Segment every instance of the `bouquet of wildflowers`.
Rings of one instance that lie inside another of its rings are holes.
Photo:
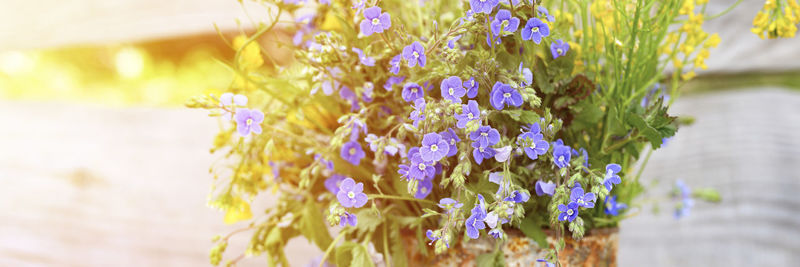
[[[644,190],[639,177],[649,155],[675,134],[682,120],[668,114],[669,104],[678,96],[681,83],[693,77],[720,38],[702,31],[704,2],[700,0],[609,1],[472,0],[384,1],[352,0],[272,1],[274,20],[259,26],[254,35],[237,37],[230,44],[237,52],[229,67],[235,75],[228,94],[194,97],[187,106],[207,109],[224,123],[212,149],[229,159],[211,168],[215,178],[210,204],[225,211],[225,222],[248,221],[247,227],[233,232],[253,234],[244,256],[266,254],[271,264],[288,264],[283,249],[289,239],[302,235],[325,252],[322,262],[332,262],[342,266],[364,266],[379,262],[405,267],[411,249],[430,258],[477,238],[488,238],[500,243],[517,230],[550,251],[541,261],[552,264],[567,238],[580,239],[590,229],[615,227],[628,211],[638,206],[630,202]],[[261,38],[272,34],[277,27],[295,31],[291,43],[281,43],[295,55],[292,63],[280,65],[258,45]],[[249,205],[258,194],[276,195],[279,203],[255,214]],[[228,236],[216,238],[210,261],[218,265],[227,246]],[[559,242],[549,247],[545,232],[554,233]],[[409,237],[426,246],[409,246],[400,240]],[[502,256],[489,259],[501,264]]]

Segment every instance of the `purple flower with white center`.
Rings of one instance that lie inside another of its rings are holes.
[[[532,85],[533,80],[533,76],[531,70],[528,68],[523,68],[523,63],[521,62],[518,68],[518,72],[523,75],[524,80],[520,82],[521,86],[525,86]]]
[[[418,84],[416,83],[407,83],[403,86],[402,97],[403,99],[408,102],[412,102],[416,100],[424,97],[424,91],[422,87]]]
[[[467,81],[464,81],[462,85],[467,91],[467,97],[469,98],[473,98],[478,95],[479,85],[477,81],[476,81],[474,77],[470,77]]]
[[[558,143],[554,143],[553,146],[553,150],[554,164],[560,168],[563,168],[569,166],[569,162],[571,158],[570,148],[568,146],[560,145],[556,144]]]
[[[357,54],[359,59],[360,63],[366,66],[374,66],[375,62],[375,59],[371,57],[367,57],[361,49],[353,47],[352,50],[354,52]]]
[[[488,235],[496,239],[500,238],[502,235],[502,231],[499,229],[494,229],[490,231],[489,230]]]
[[[627,204],[621,203],[616,202],[617,196],[606,196],[605,201],[605,205],[604,210],[605,214],[611,215],[614,216],[618,216],[619,212],[623,209],[627,208]]]
[[[611,192],[613,185],[615,185],[621,183],[621,179],[618,174],[621,170],[621,166],[617,164],[608,164],[606,167],[606,172],[604,177],[603,184],[609,192],[610,190]]]
[[[461,79],[456,76],[450,76],[442,81],[440,88],[442,97],[447,100],[449,100],[455,103],[461,103],[461,98],[466,94],[466,90],[463,88]]]
[[[405,80],[405,76],[391,76],[393,77],[389,77],[386,82],[383,86],[385,90],[390,91],[394,90],[393,89],[393,85],[401,83]]]
[[[498,110],[502,110],[506,106],[513,106],[518,107],[522,105],[523,99],[520,93],[509,85],[497,81],[494,85],[490,95],[491,95],[490,101],[493,107]]]
[[[478,142],[474,142],[472,143],[473,151],[473,157],[478,164],[481,164],[484,159],[489,159],[493,157],[494,157],[495,153],[494,149],[490,147],[482,147]]]
[[[439,161],[448,154],[449,150],[449,146],[448,141],[444,140],[442,136],[437,133],[428,133],[423,136],[422,145],[420,148],[420,153],[424,161]]]
[[[576,202],[572,202],[567,205],[561,204],[558,205],[558,209],[563,212],[558,216],[558,221],[568,221],[572,222],[578,215],[578,210],[579,206]]]
[[[415,198],[420,199],[424,199],[432,192],[433,186],[433,178],[428,178],[418,183],[417,191],[415,195]]]
[[[220,105],[223,109],[222,117],[229,121],[233,119],[233,111],[236,106],[240,106],[242,107],[247,106],[248,100],[246,96],[238,94],[228,93],[223,93],[219,99]]]
[[[559,39],[555,41],[555,42],[551,44],[550,49],[550,50],[554,60],[561,56],[565,56],[570,47],[569,44]]]
[[[490,25],[490,28],[494,36],[498,36],[504,33],[514,33],[518,28],[520,22],[518,18],[512,16],[511,11],[504,9],[498,11]]]
[[[408,178],[423,181],[427,178],[434,178],[436,170],[431,161],[425,161],[420,153],[416,153],[409,157],[411,157],[410,165],[408,167]]]
[[[535,189],[537,196],[548,195],[552,196],[554,194],[556,186],[552,181],[544,182],[540,180],[538,180],[535,185]]]
[[[355,214],[350,214],[352,213],[345,212],[344,214],[340,216],[340,225],[341,227],[345,227],[348,225],[355,227],[357,224],[357,218]]]
[[[518,138],[517,145],[524,148],[522,149],[528,157],[533,160],[537,159],[539,155],[543,155],[548,151],[549,147],[549,143],[543,139],[543,135],[540,133],[538,133],[538,124],[534,124],[536,128],[537,132],[525,132],[519,135]]]
[[[408,62],[408,67],[413,67],[418,64],[420,67],[424,67],[426,64],[426,59],[425,50],[423,46],[417,41],[416,41],[410,45],[404,47],[402,54],[404,59]]]
[[[352,164],[358,166],[360,163],[361,159],[365,157],[365,153],[362,148],[359,142],[355,141],[349,141],[343,145],[340,154],[341,157]]]
[[[594,202],[596,197],[594,193],[589,192],[584,194],[584,190],[579,183],[576,183],[576,186],[571,189],[570,201],[576,203],[581,207],[588,208],[594,208]]]
[[[480,111],[478,103],[474,100],[469,100],[466,105],[462,105],[462,109],[463,113],[459,114],[455,114],[454,116],[457,120],[456,126],[459,128],[465,128],[469,121],[480,121]]]
[[[501,162],[506,162],[511,155],[512,147],[509,145],[496,149],[495,150],[496,153],[494,157],[496,161]]]
[[[545,265],[545,267],[553,267],[557,266],[555,264],[548,261],[544,259],[537,259],[537,262],[543,262]]]
[[[378,149],[380,138],[379,138],[374,134],[368,134],[364,139],[365,142],[368,143],[371,151],[374,152]]]
[[[440,132],[439,134],[441,135],[442,139],[446,141],[448,143],[449,147],[447,155],[447,157],[451,157],[457,154],[458,152],[458,148],[457,143],[461,141],[461,140],[452,128],[448,128],[447,131]]]
[[[481,126],[475,131],[470,134],[470,139],[480,144],[480,147],[485,147],[492,146],[496,144],[500,141],[500,136],[498,131],[490,126]]]
[[[337,198],[341,205],[346,208],[359,208],[365,205],[368,199],[366,194],[363,191],[363,183],[357,183],[351,178],[347,178],[342,181],[341,185],[337,194]]]
[[[400,54],[398,54],[391,59],[389,63],[390,63],[390,72],[396,75],[398,74],[400,70],[401,58],[402,58]]]
[[[478,197],[479,201],[472,210],[472,214],[465,222],[466,232],[468,236],[472,239],[477,239],[479,236],[479,230],[487,228],[484,222],[486,215],[486,211],[484,202],[483,198],[479,193]]]
[[[425,108],[426,104],[424,98],[420,98],[414,101],[414,111],[411,112],[410,117],[410,118],[413,122],[414,127],[418,127],[419,122],[425,119]]]
[[[257,110],[252,110],[245,108],[241,108],[236,110],[235,118],[237,125],[237,130],[240,135],[246,136],[250,133],[259,134],[263,131],[260,125],[264,119],[264,115],[261,111]]]
[[[502,200],[505,201],[509,201],[517,203],[522,203],[527,202],[530,196],[526,193],[515,190],[507,197]]]
[[[499,0],[469,0],[471,11],[475,13],[482,13],[489,14],[492,12],[493,8],[497,6],[499,4]]]
[[[337,174],[335,174],[330,177],[324,181],[324,185],[326,189],[332,193],[332,194],[337,195],[342,182],[345,178],[344,176]]]
[[[549,26],[538,18],[532,18],[527,21],[525,26],[522,30],[521,34],[523,40],[532,40],[535,44],[540,44],[542,38],[549,36],[550,31]]]
[[[537,8],[537,12],[538,10],[540,16],[546,17],[546,19],[550,22],[554,22],[555,20],[553,16],[549,14],[549,12],[546,8],[542,6],[538,6]]]
[[[463,203],[461,203],[457,201],[450,198],[444,198],[439,201],[439,202],[438,206],[443,209],[449,214],[453,212],[454,210],[459,209],[463,206]]]
[[[374,33],[381,33],[391,27],[391,19],[389,13],[382,13],[380,7],[375,6],[364,9],[364,17],[365,19],[361,21],[360,25],[361,33],[366,36],[369,36]]]

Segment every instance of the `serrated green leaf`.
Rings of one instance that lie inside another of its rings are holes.
[[[305,237],[317,245],[322,250],[326,250],[332,241],[332,239],[325,224],[325,220],[321,211],[317,204],[312,200],[308,200],[303,210],[302,216],[300,220],[300,230]]]
[[[352,255],[352,260],[349,266],[356,266],[373,267],[375,266],[368,252],[366,247],[362,245],[359,245],[354,247],[351,251]]]

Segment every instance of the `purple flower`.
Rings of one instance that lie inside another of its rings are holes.
[[[416,83],[407,83],[403,86],[402,97],[403,99],[408,102],[412,102],[423,97],[424,97],[424,91],[422,87]]]
[[[570,47],[569,44],[559,39],[555,42],[551,44],[550,49],[550,50],[554,60],[555,59],[561,56],[565,56]]]
[[[247,105],[248,100],[246,96],[238,94],[234,95],[233,93],[223,93],[219,99],[220,107],[224,109],[222,109],[222,117],[227,120],[233,120],[233,111],[237,105],[243,107]]]
[[[480,144],[480,147],[485,147],[492,146],[498,143],[500,139],[500,136],[498,131],[490,126],[481,126],[475,131],[470,134],[470,139]]]
[[[605,205],[604,212],[609,215],[616,216],[618,215],[620,210],[627,208],[627,204],[621,203],[616,202],[616,196],[606,196],[605,201]]]
[[[576,183],[576,186],[571,189],[570,201],[576,203],[581,207],[588,208],[594,208],[594,202],[596,197],[594,193],[589,192],[584,194],[584,190],[579,183]]]
[[[408,66],[413,67],[418,64],[420,67],[424,67],[426,64],[426,59],[425,50],[423,46],[417,41],[416,41],[410,45],[404,47],[402,54],[404,59],[408,61]]]
[[[569,166],[569,162],[571,158],[570,148],[568,146],[560,145],[556,142],[554,142],[553,145],[553,150],[554,164],[560,168],[563,168]]]
[[[410,156],[411,160],[408,169],[408,179],[415,179],[421,181],[425,180],[427,178],[433,178],[435,174],[436,170],[431,161],[425,161],[420,153],[416,153]]]
[[[264,115],[261,111],[257,110],[252,110],[245,108],[241,108],[236,110],[235,119],[237,123],[237,130],[240,135],[246,136],[250,133],[259,134],[263,131],[260,125],[264,119]]]
[[[547,182],[543,182],[540,180],[538,180],[535,185],[535,189],[537,196],[548,195],[552,196],[554,193],[556,186],[552,181]]]
[[[342,182],[345,178],[344,176],[337,174],[335,174],[325,180],[324,185],[326,189],[332,193],[332,194],[337,195]]]
[[[469,100],[466,105],[462,105],[462,109],[463,113],[461,114],[455,114],[454,116],[457,120],[456,126],[459,128],[465,128],[469,121],[480,121],[480,110],[478,104],[475,100]]]
[[[332,170],[334,169],[334,165],[333,162],[322,157],[323,156],[319,154],[315,154],[314,156],[314,160],[317,161],[318,161],[325,166],[328,170]]]
[[[621,179],[618,174],[621,170],[621,166],[617,164],[608,164],[606,167],[606,173],[603,182],[603,184],[609,192],[610,191],[612,190],[613,185],[621,183]]]
[[[390,91],[394,90],[393,89],[393,85],[403,82],[405,80],[405,76],[391,76],[393,77],[389,77],[386,82],[383,86],[385,90]]]
[[[499,0],[470,0],[469,3],[470,3],[471,11],[475,13],[482,13],[489,14],[492,12],[493,8],[499,4]]]
[[[558,209],[563,212],[558,216],[558,221],[565,221],[567,220],[571,222],[578,216],[578,204],[574,202],[572,202],[567,205],[560,204],[558,205]]]
[[[458,152],[458,148],[457,143],[461,141],[461,140],[452,128],[448,128],[447,131],[444,131],[439,133],[446,142],[448,143],[449,147],[447,155],[447,157],[451,157],[457,154]]]
[[[418,99],[414,101],[414,111],[411,112],[410,117],[410,118],[413,122],[414,127],[418,127],[419,122],[425,119],[425,108],[426,104],[424,98],[418,98]]]
[[[438,206],[446,211],[447,214],[452,213],[455,209],[459,209],[464,205],[462,204],[457,201],[450,198],[444,198],[439,201],[439,202]]]
[[[427,244],[430,245],[434,242],[440,239],[442,237],[438,235],[438,234],[433,231],[429,229],[426,231],[426,235],[429,240],[431,240],[432,241]]]
[[[462,85],[467,91],[467,97],[470,98],[474,98],[478,93],[479,85],[477,81],[476,82],[474,77],[470,77],[470,79],[466,81],[464,81]]]
[[[456,43],[457,42],[461,39],[462,35],[458,35],[452,38],[448,41],[447,46],[451,49],[455,49]]]
[[[473,157],[478,164],[481,164],[484,159],[488,159],[494,157],[495,153],[494,149],[490,147],[482,147],[478,142],[474,142],[472,143],[473,151]]]
[[[350,140],[353,141],[357,140],[361,133],[365,134],[369,133],[368,132],[365,122],[364,124],[360,119],[354,118],[350,118],[352,119],[348,121],[348,125],[349,124],[351,129],[351,133]]]
[[[537,18],[532,18],[527,21],[525,26],[521,32],[523,40],[532,40],[534,43],[539,44],[542,38],[549,36],[550,31],[548,25]]]
[[[401,56],[402,55],[398,54],[391,59],[389,63],[390,63],[390,72],[396,75],[398,74],[400,70]]]
[[[546,19],[550,22],[554,22],[555,20],[553,16],[549,14],[548,10],[544,7],[543,6],[539,6],[538,5],[537,10],[540,16],[546,17]]]
[[[351,178],[345,178],[342,182],[338,192],[337,193],[337,198],[341,205],[346,208],[354,207],[355,208],[359,208],[365,205],[368,199],[366,194],[362,192],[363,190],[363,183],[357,183]]]
[[[345,160],[356,166],[360,164],[361,159],[365,157],[365,153],[362,149],[361,145],[356,141],[349,141],[343,145],[339,155]]]
[[[418,183],[417,191],[415,195],[415,198],[420,199],[424,199],[432,192],[433,186],[433,178],[428,178]]]
[[[461,98],[466,94],[466,90],[463,88],[461,79],[456,76],[450,76],[442,81],[440,88],[442,97],[447,100],[449,100],[455,103],[461,103]]]
[[[361,33],[366,36],[369,36],[374,33],[381,33],[391,27],[391,21],[389,13],[382,13],[380,7],[374,6],[364,9],[364,17],[365,19],[361,21],[360,25]]]
[[[497,239],[501,237],[502,235],[502,231],[499,229],[494,229],[490,231],[489,230],[488,235],[489,235],[494,238]]]
[[[500,82],[496,82],[493,87],[491,93],[491,97],[490,101],[493,107],[498,110],[502,110],[507,105],[518,107],[522,105],[523,99],[520,93],[509,85]]]
[[[358,98],[355,94],[349,87],[345,86],[344,86],[340,89],[339,93],[340,97],[344,100],[350,102],[351,106],[351,111],[357,111],[360,107],[359,103],[358,102]]]
[[[448,154],[449,150],[449,146],[448,141],[444,140],[440,134],[436,133],[428,133],[423,136],[422,145],[420,148],[420,153],[424,161],[439,161]]]
[[[478,198],[478,202],[472,210],[471,216],[465,221],[466,233],[471,239],[475,239],[479,237],[479,229],[485,229],[486,227],[484,220],[487,214],[483,197],[479,193]]]
[[[511,33],[515,32],[518,28],[520,22],[518,18],[512,16],[511,11],[504,9],[498,11],[490,25],[490,29],[495,36],[498,36],[505,32]]]
[[[557,266],[555,264],[548,261],[544,259],[537,259],[537,262],[543,262],[545,265],[545,267],[553,267]]]
[[[525,132],[519,135],[518,138],[517,145],[521,146],[528,157],[533,160],[537,159],[539,155],[543,155],[548,151],[549,147],[549,143],[543,139],[543,135],[540,133],[538,133],[538,124],[532,124],[536,126],[536,132]]]
[[[352,50],[354,52],[357,54],[359,59],[360,63],[366,66],[374,66],[375,62],[375,59],[371,57],[367,57],[363,52],[361,49],[353,47]]]
[[[677,191],[677,197],[680,198],[680,202],[676,208],[674,215],[675,218],[678,219],[689,215],[691,209],[694,205],[694,201],[691,196],[691,189],[681,180],[677,180],[675,184]]]
[[[510,193],[510,195],[503,199],[503,201],[509,201],[517,203],[522,203],[527,202],[530,196],[526,193],[516,190]]]
[[[521,86],[525,86],[532,85],[533,79],[532,73],[530,69],[528,68],[523,68],[523,63],[521,62],[518,68],[518,72],[523,75],[524,80],[520,82]]]
[[[351,213],[346,212],[341,216],[340,217],[340,226],[343,227],[344,227],[349,224],[351,226],[355,227],[357,223],[357,218],[355,214],[351,214]]]

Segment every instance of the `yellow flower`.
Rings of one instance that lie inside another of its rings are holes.
[[[681,75],[681,79],[684,81],[690,80],[696,76],[696,73],[693,71],[689,71],[689,72],[682,74]]]
[[[721,40],[718,34],[717,33],[713,33],[704,43],[704,48],[713,48],[717,47]]]
[[[233,48],[239,51],[240,49],[238,63],[241,69],[246,70],[252,70],[262,66],[264,62],[262,57],[260,48],[257,42],[255,41],[249,43],[242,49],[245,44],[249,38],[243,35],[239,35],[233,39]]]
[[[682,5],[680,11],[679,9],[679,14],[684,15],[688,15],[692,13],[695,8],[695,4],[694,0],[685,0]]]
[[[252,214],[249,203],[238,197],[234,197],[230,205],[227,210],[223,221],[227,224],[231,224],[242,221],[252,219]]]
[[[698,52],[694,61],[694,65],[697,69],[697,67],[704,69],[704,70],[708,68],[704,61],[708,58],[710,53],[707,49],[703,49]]]

